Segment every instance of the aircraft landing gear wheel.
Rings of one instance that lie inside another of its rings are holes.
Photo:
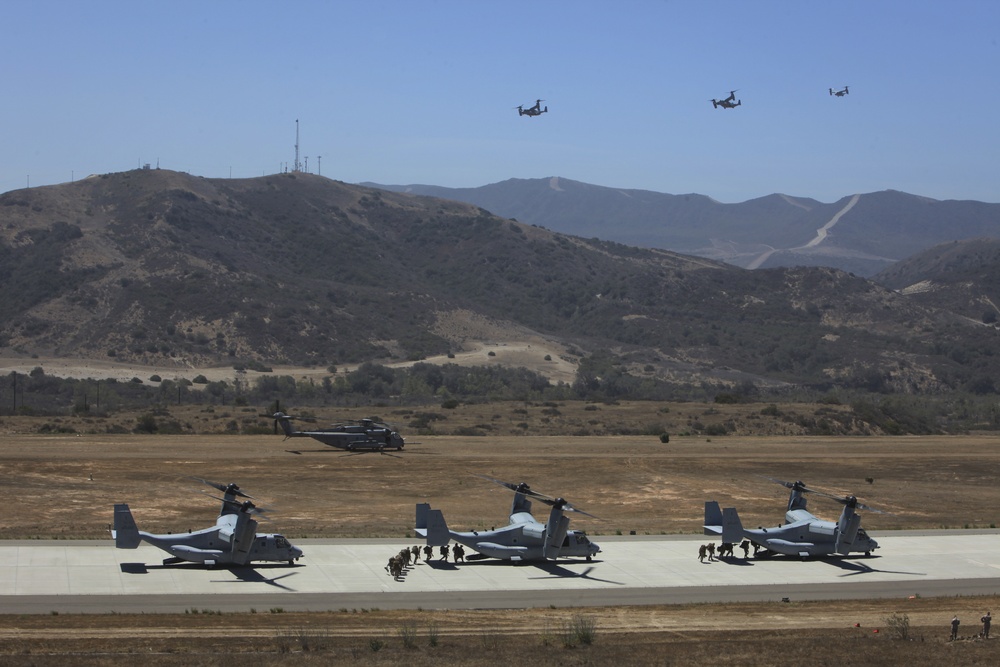
[[[587,555],[586,560],[587,562],[591,562],[592,560],[592,556]]]

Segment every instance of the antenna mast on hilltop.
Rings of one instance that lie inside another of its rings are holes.
[[[293,172],[301,172],[301,167],[299,159],[299,121],[300,120],[296,119],[296,131],[295,154],[295,158],[293,166]]]

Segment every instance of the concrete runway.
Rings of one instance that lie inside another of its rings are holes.
[[[501,608],[627,605],[794,599],[799,600],[1000,594],[1000,530],[904,531],[874,536],[882,547],[871,557],[806,561],[784,557],[699,563],[697,546],[710,540],[703,536],[595,536],[603,550],[593,562],[573,561],[535,565],[511,565],[489,560],[457,565],[436,560],[409,567],[400,581],[394,581],[383,568],[390,556],[418,541],[388,540],[295,540],[306,553],[298,565],[258,564],[252,568],[212,569],[193,564],[161,566],[165,553],[146,544],[135,550],[116,550],[111,542],[0,542],[0,608],[3,613],[174,613],[192,609],[230,612],[281,608],[286,611],[357,609]]]

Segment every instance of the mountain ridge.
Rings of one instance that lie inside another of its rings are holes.
[[[746,268],[790,266],[829,266],[869,277],[906,257],[943,242],[976,237],[1000,237],[1000,205],[966,200],[937,200],[894,190],[848,195],[831,203],[777,193],[734,204],[721,203],[701,194],[676,195],[651,191],[598,186],[553,176],[536,179],[511,179],[474,188],[450,188],[422,185],[380,185],[367,182],[366,186],[469,202],[499,215],[564,233],[707,257]],[[817,233],[854,200],[858,201],[821,243],[807,246]]]

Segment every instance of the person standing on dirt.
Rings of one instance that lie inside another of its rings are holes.
[[[952,641],[957,640],[960,621],[956,614],[953,618],[951,622],[951,634],[950,638]]]
[[[981,617],[981,621],[983,625],[982,635],[985,640],[989,638],[990,627],[992,618],[991,617],[991,612],[987,611],[985,615]]]

